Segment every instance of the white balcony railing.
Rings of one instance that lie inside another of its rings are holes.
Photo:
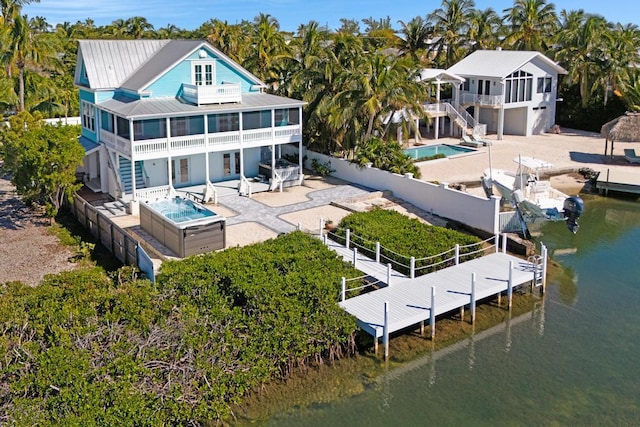
[[[184,83],[182,86],[184,99],[189,102],[197,105],[210,104],[233,103],[241,103],[241,84],[229,83],[218,85],[194,85]]]
[[[461,93],[461,99],[460,103],[463,105],[470,104],[477,104],[485,106],[490,106],[497,107],[503,104],[503,95],[481,95],[469,93]]]
[[[131,143],[129,140],[114,134],[105,130],[101,129],[100,132],[100,140],[105,143],[108,147],[125,154],[130,155],[132,154],[131,149]]]
[[[122,153],[132,156],[137,160],[163,157],[171,153],[185,155],[201,153],[208,151],[214,151],[218,148],[232,146],[240,147],[244,145],[254,147],[262,145],[279,144],[294,142],[299,142],[302,132],[301,125],[289,125],[267,128],[263,128],[244,131],[237,131],[213,133],[206,135],[201,134],[177,137],[141,140],[133,142],[105,131],[101,131],[101,140],[110,147]]]

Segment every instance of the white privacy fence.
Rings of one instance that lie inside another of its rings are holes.
[[[404,176],[373,168],[360,168],[346,160],[332,157],[307,150],[306,154],[310,162],[315,159],[322,164],[331,163],[332,176],[377,190],[388,190],[393,192],[394,196],[404,200],[421,209],[435,215],[462,223],[468,226],[494,235],[500,231],[498,217],[500,205],[500,198],[495,196],[486,198],[473,195],[450,188],[445,184],[438,185],[413,178],[410,173]]]

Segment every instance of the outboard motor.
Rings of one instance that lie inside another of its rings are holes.
[[[584,201],[578,196],[573,196],[565,199],[563,207],[563,214],[567,221],[567,227],[573,234],[577,233],[579,226],[577,220],[584,211]]]

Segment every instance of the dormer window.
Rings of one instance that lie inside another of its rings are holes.
[[[205,62],[199,61],[194,63],[193,64],[193,84],[200,86],[203,85],[209,86],[214,85],[215,77],[215,62]]]

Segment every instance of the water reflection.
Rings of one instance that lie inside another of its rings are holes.
[[[397,368],[388,370],[376,380],[377,386],[376,390],[380,393],[381,399],[380,409],[387,408],[389,403],[393,398],[392,394],[389,389],[390,384],[404,376],[416,371],[429,373],[427,382],[429,387],[436,385],[437,379],[436,365],[438,360],[449,356],[457,352],[466,350],[468,352],[467,367],[470,372],[474,369],[476,362],[476,344],[490,337],[504,333],[505,338],[503,351],[507,353],[511,351],[513,344],[511,335],[513,326],[529,322],[541,337],[544,333],[545,321],[544,298],[534,305],[533,311],[512,318],[510,313],[506,321],[493,327],[476,334],[473,327],[471,337],[445,348],[428,354]]]

